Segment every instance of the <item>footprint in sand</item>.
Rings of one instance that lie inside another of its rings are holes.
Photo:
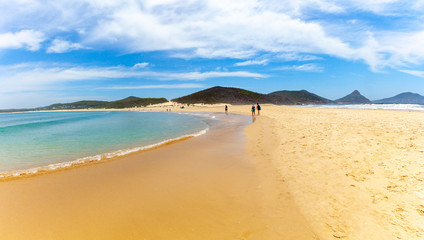
[[[418,213],[422,216],[424,217],[424,205],[419,205],[417,209]]]

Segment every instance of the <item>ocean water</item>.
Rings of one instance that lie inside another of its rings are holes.
[[[424,105],[416,104],[355,104],[339,105],[335,105],[330,104],[326,105],[303,105],[302,107],[323,108],[329,108],[350,109],[364,109],[383,110],[394,110],[411,111],[424,112]]]
[[[208,128],[205,115],[194,115],[154,112],[115,111],[82,111],[78,112],[44,112],[22,113],[0,114],[0,173],[9,173],[14,170],[19,175],[19,170],[29,170],[35,173],[41,168],[55,169],[61,167],[68,167],[75,163],[80,164],[87,161],[97,161],[137,151],[186,136],[195,136],[204,133]]]

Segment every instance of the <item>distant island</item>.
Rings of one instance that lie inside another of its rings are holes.
[[[236,105],[262,103],[267,103],[279,105],[299,105],[322,104],[414,104],[424,104],[424,97],[416,93],[407,92],[399,94],[393,97],[372,101],[365,97],[357,90],[341,98],[334,100],[327,99],[305,90],[295,91],[277,91],[267,94],[263,94],[239,88],[217,86],[203,90],[178,98],[172,99],[173,102],[184,104],[199,104],[197,103],[209,104],[226,103]],[[88,109],[101,109],[116,108],[120,109],[124,108],[143,107],[148,105],[157,104],[168,102],[167,98],[142,98],[131,96],[124,99],[113,101],[103,101],[87,100],[69,103],[59,103],[37,108],[17,109],[0,110],[0,112],[15,112],[32,111],[55,110]]]

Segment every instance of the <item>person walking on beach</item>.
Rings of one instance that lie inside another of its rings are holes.
[[[251,112],[252,110],[252,116],[255,116],[255,106],[253,103],[252,107]]]
[[[225,112],[227,115],[228,111],[228,107],[229,106],[225,105]]]
[[[261,106],[259,104],[258,102],[256,108],[257,108],[258,116],[260,115]]]

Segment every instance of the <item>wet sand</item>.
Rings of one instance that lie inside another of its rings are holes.
[[[261,138],[273,135],[266,119],[258,119],[254,124],[247,127],[247,137],[242,134],[248,122],[230,114],[224,124],[202,136],[170,144],[156,149],[130,155],[108,162],[32,177],[0,182],[0,227],[1,239],[191,239],[317,239],[302,214],[298,211],[284,180],[272,163],[273,151],[264,152],[260,147],[266,142],[258,142],[257,135]]]

